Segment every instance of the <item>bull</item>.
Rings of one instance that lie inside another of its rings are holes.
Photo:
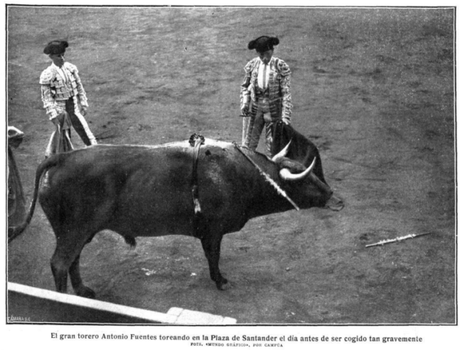
[[[32,219],[37,198],[54,231],[56,238],[56,248],[51,260],[51,267],[57,291],[67,293],[67,280],[68,274],[75,293],[80,296],[93,298],[96,294],[83,284],[79,269],[80,252],[98,232],[106,229],[119,233],[129,245],[134,245],[137,236],[189,235],[200,239],[209,267],[210,276],[220,291],[227,282],[219,270],[219,263],[221,242],[224,234],[240,230],[250,218],[292,209],[292,204],[279,194],[281,188],[300,208],[325,207],[334,196],[330,187],[313,174],[314,164],[306,166],[295,159],[285,157],[287,147],[271,159],[264,155],[227,142],[205,139],[198,152],[186,141],[152,146],[130,145],[97,145],[82,149],[54,155],[42,162],[37,168],[33,196],[29,211],[22,225],[12,228],[12,238],[23,232]],[[271,178],[276,186],[271,185],[260,173]]]

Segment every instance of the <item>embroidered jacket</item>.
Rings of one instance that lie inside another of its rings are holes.
[[[290,122],[292,107],[290,85],[291,71],[288,65],[282,60],[276,57],[272,57],[269,66],[269,72],[268,87],[264,90],[259,87],[258,77],[259,73],[259,68],[264,63],[257,57],[247,63],[244,68],[245,76],[240,91],[240,99],[241,107],[248,105],[252,102],[252,106],[249,112],[249,116],[253,117],[256,115],[258,107],[258,99],[261,97],[268,97],[270,114],[273,119],[281,119]]]
[[[64,62],[63,66],[60,68],[53,63],[41,73],[40,77],[41,91],[41,96],[44,107],[50,119],[54,118],[65,110],[65,101],[71,98],[75,99],[76,110],[79,112],[80,106],[84,107],[88,107],[88,103],[85,90],[84,89],[76,66],[68,62]]]

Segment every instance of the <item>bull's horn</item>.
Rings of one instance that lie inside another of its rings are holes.
[[[289,148],[290,144],[292,140],[290,140],[288,144],[278,153],[276,155],[272,157],[272,161],[276,163],[280,159],[286,155]]]
[[[287,181],[294,181],[302,179],[308,175],[312,170],[314,166],[316,161],[316,157],[315,157],[312,162],[310,166],[304,171],[302,173],[296,174],[291,173],[289,169],[285,168],[284,168],[280,170],[280,174],[281,178]]]

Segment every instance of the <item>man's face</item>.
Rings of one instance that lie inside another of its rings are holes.
[[[61,67],[65,61],[64,55],[63,53],[61,54],[50,54],[49,56],[53,63],[59,67]]]
[[[261,52],[258,51],[259,58],[263,61],[264,64],[268,64],[270,61],[273,55],[273,50],[269,50]]]

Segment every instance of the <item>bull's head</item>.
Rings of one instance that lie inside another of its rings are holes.
[[[316,161],[316,156],[313,160],[310,165],[306,167],[301,163],[297,161],[292,160],[286,157],[291,143],[291,141],[278,153],[272,157],[272,161],[278,164],[281,168],[280,173],[280,177],[284,180],[289,181],[293,181],[302,180],[310,174],[314,168]],[[291,172],[295,170],[295,173]]]
[[[310,150],[305,150],[307,154],[298,154],[298,159],[292,159],[287,156],[292,143],[292,139],[275,155],[272,157],[272,161],[279,165],[280,170],[279,172],[280,178],[288,182],[310,181],[319,191],[323,193],[327,199],[325,206],[334,210],[341,210],[343,207],[343,201],[333,195],[333,191],[326,182],[323,175],[321,161],[319,153],[314,145],[304,138],[303,141],[307,141],[312,146]],[[310,159],[313,156],[311,163],[305,165],[300,161]],[[297,151],[289,153],[293,155],[300,152]]]

